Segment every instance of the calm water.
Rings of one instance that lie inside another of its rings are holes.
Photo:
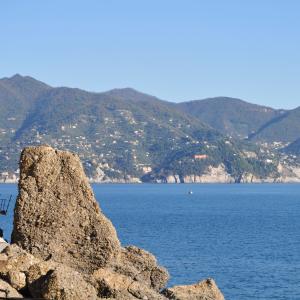
[[[300,185],[93,185],[94,191],[103,211],[108,215],[118,230],[119,237],[124,245],[133,244],[146,249],[155,254],[161,264],[167,267],[171,275],[170,285],[192,283],[204,278],[214,277],[227,299],[239,300],[268,299],[300,300]],[[7,237],[12,225],[12,212],[8,218],[1,217],[1,224],[6,230]],[[0,185],[0,193],[16,193],[16,185]],[[190,188],[194,191],[193,195],[186,194]]]

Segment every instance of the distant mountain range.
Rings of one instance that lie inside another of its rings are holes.
[[[300,107],[290,110],[275,109],[246,102],[242,100],[225,97],[212,98],[181,103],[177,104],[180,108],[224,134],[238,138],[247,139],[254,141],[269,142],[279,141],[277,142],[293,142],[300,137]]]
[[[201,100],[191,101],[177,104],[179,107],[186,112],[196,117],[226,135],[244,139],[256,132],[269,121],[281,115],[281,112],[271,108],[248,103],[239,99],[224,97],[218,97]]]
[[[89,176],[97,181],[168,181],[171,175],[172,180],[183,182],[192,176],[201,182],[204,174],[220,173],[237,182],[244,180],[245,174],[251,174],[257,178],[278,177],[277,166],[283,155],[299,155],[300,133],[300,108],[292,110],[278,110],[248,103],[238,99],[222,97],[178,103],[167,102],[129,88],[113,90],[101,93],[92,93],[78,89],[63,87],[55,88],[27,76],[16,75],[12,77],[0,79],[0,173],[11,174],[16,172],[18,157],[23,146],[45,143],[76,152],[80,155]],[[290,143],[286,152],[282,152],[282,148]],[[281,150],[277,151],[279,143]]]

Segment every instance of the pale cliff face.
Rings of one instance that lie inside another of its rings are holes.
[[[286,183],[299,183],[300,181],[300,166],[297,167],[293,166],[279,164],[278,167],[278,171],[280,174],[279,179],[278,177],[277,182]]]
[[[260,178],[251,173],[245,173],[240,177],[238,181],[234,178],[226,171],[225,166],[222,164],[216,167],[209,166],[206,171],[202,175],[198,175],[192,174],[181,177],[176,174],[167,176],[165,180],[166,183],[236,183],[234,182],[243,183],[296,183],[300,182],[300,167],[295,167],[278,164],[278,173],[281,175],[278,177],[270,177]]]
[[[230,174],[226,172],[225,166],[221,164],[217,167],[209,166],[204,173],[200,175],[190,174],[183,177],[177,174],[169,175],[162,179],[156,179],[155,182],[158,183],[236,183],[234,182],[243,183],[300,183],[300,166],[282,165],[284,164],[278,163],[277,169],[279,176],[260,178],[251,173],[245,173],[237,180],[230,175]],[[114,178],[110,178],[106,176],[101,168],[99,167],[94,177],[89,178],[90,183],[142,183],[141,179],[136,177],[132,177],[129,175],[125,178],[120,179]],[[11,177],[0,178],[0,183],[17,183],[19,179],[15,176]]]
[[[166,182],[169,183],[232,183],[235,181],[233,177],[225,171],[225,166],[222,164],[217,167],[215,167],[209,166],[203,175],[193,175],[195,174],[187,175],[185,176],[180,178],[180,176],[178,175],[170,175],[166,178]]]
[[[214,167],[210,166],[203,175],[187,176],[184,178],[184,182],[205,183],[230,183],[234,182],[234,178],[229,174],[226,172],[225,168],[226,167],[222,164],[217,167]]]

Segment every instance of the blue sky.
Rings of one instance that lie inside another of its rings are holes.
[[[149,1],[135,0],[83,1],[55,0],[47,1],[29,0],[23,1],[9,0],[0,2],[0,77],[7,77],[17,73],[29,75],[55,86],[72,86],[94,91],[102,91],[118,87],[132,87],[170,101],[182,101],[217,96],[225,96],[238,97],[254,103],[284,108],[293,108],[300,105],[300,1],[296,0],[235,0],[202,0],[153,0]]]

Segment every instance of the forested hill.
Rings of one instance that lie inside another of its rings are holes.
[[[261,151],[260,145],[244,141],[243,138],[259,132],[265,125],[287,113],[286,111],[276,110],[246,103],[240,100],[228,98],[206,100],[177,104],[165,101],[129,88],[113,90],[101,93],[92,93],[78,89],[63,87],[54,88],[30,77],[16,75],[10,78],[0,79],[0,102],[1,106],[0,121],[0,172],[16,173],[18,159],[21,149],[26,145],[49,144],[55,147],[73,151],[80,155],[89,176],[105,179],[137,178],[147,180],[156,176],[166,176],[175,172],[183,176],[192,174],[201,175],[210,167],[224,166],[227,173],[238,179],[245,173],[251,173],[257,176],[266,176],[276,173],[277,156],[269,151]]]
[[[226,97],[217,97],[201,100],[190,101],[177,104],[179,108],[226,135],[242,139],[247,139],[257,142],[281,142],[288,143],[300,138],[300,107],[292,110],[275,109],[268,107],[252,104],[242,100]]]
[[[178,104],[179,108],[194,116],[225,134],[228,135],[239,138],[245,138],[257,131],[265,124],[271,120],[281,115],[284,111],[280,110],[276,110],[269,107],[261,106],[249,103],[239,99],[224,97],[217,97],[201,100],[191,101]]]

